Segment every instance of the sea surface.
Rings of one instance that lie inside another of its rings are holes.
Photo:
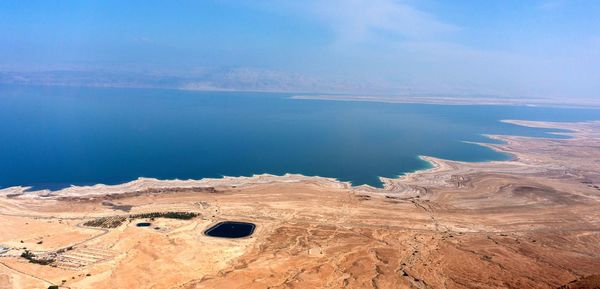
[[[332,177],[358,185],[365,184],[380,186],[378,176],[393,177],[429,166],[418,155],[474,162],[505,159],[509,156],[467,142],[491,142],[481,134],[501,134],[546,137],[558,137],[548,133],[556,130],[529,128],[498,122],[503,119],[562,121],[600,120],[600,111],[595,109],[574,109],[508,106],[467,106],[377,103],[289,99],[292,94],[272,93],[207,92],[152,89],[91,88],[22,86],[0,85],[0,187],[27,185],[39,188],[59,189],[73,184],[80,185],[101,183],[116,184],[142,177],[153,177],[161,179],[198,179],[206,177],[243,176],[264,173],[276,174],[295,173]]]

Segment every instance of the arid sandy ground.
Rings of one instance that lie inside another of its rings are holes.
[[[23,193],[24,188],[11,188],[0,191],[0,217],[3,231],[0,238],[0,276],[0,288],[46,288],[57,285],[67,288],[560,288],[600,288],[600,272],[600,123],[549,123],[510,121],[516,124],[571,129],[573,138],[567,140],[501,136],[490,136],[507,142],[489,147],[514,154],[514,160],[505,162],[463,163],[423,157],[434,164],[434,168],[395,179],[384,179],[385,188],[354,187],[329,179],[291,175],[194,181],[161,181],[145,179],[117,186],[98,186],[66,189],[62,191]],[[88,227],[82,224],[97,218],[166,211],[199,213],[191,220],[156,218],[148,229],[134,226],[141,219],[127,219],[115,228]],[[250,221],[258,226],[250,238],[225,239],[203,236],[204,230],[220,220]],[[21,256],[25,248],[38,257],[49,256],[54,260],[46,265],[31,263]]]

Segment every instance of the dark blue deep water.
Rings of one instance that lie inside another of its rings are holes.
[[[250,235],[254,232],[255,228],[255,224],[251,223],[241,222],[225,221],[217,224],[205,231],[206,235],[214,237],[233,238],[241,238],[246,237]]]
[[[173,90],[0,86],[0,187],[23,185],[55,189],[71,184],[120,183],[141,177],[196,179],[205,177],[246,176],[258,173],[283,174],[287,172],[333,177],[356,184],[379,185],[378,176],[392,177],[428,166],[416,156],[427,155],[455,160],[470,161],[503,160],[508,156],[463,141],[489,141],[480,134],[503,134],[537,136],[548,136],[549,130],[527,128],[498,122],[502,119],[569,121],[600,119],[600,110],[502,106],[457,106],[299,100],[290,99],[288,94],[262,93],[196,92]]]

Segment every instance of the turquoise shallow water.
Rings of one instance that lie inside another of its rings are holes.
[[[175,90],[0,86],[0,187],[23,185],[55,189],[72,184],[119,183],[142,177],[197,179],[205,177],[246,176],[258,173],[283,174],[287,172],[332,177],[358,184],[380,185],[377,176],[392,177],[428,166],[416,156],[427,155],[455,160],[472,161],[503,160],[508,156],[463,141],[490,142],[480,134],[503,134],[554,137],[546,133],[553,130],[527,128],[498,122],[502,119],[573,121],[600,119],[600,110],[502,106],[458,106],[300,100],[289,99],[289,94],[265,93],[194,92]]]

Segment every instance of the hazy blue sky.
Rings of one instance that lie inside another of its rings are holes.
[[[0,1],[0,68],[13,70],[76,67],[107,69],[149,69],[157,73],[182,72],[199,67],[244,67],[304,74],[323,79],[370,81],[395,87],[436,92],[470,92],[512,95],[573,97],[597,97],[600,90],[600,1],[520,0],[490,1],[381,0],[223,1],[22,1]]]

